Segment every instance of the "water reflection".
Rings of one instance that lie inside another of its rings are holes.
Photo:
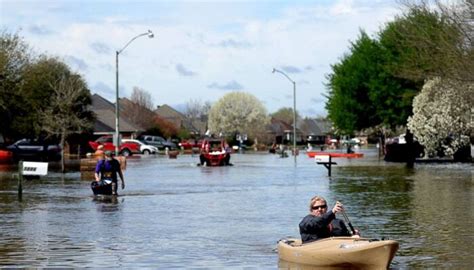
[[[174,159],[158,156],[129,160],[125,176],[127,186],[118,197],[93,197],[90,187],[91,178],[81,179],[80,172],[69,172],[64,176],[53,169],[48,176],[24,182],[23,200],[18,201],[17,182],[11,176],[16,170],[12,165],[0,173],[0,267],[42,267],[201,268],[255,268],[272,269],[289,267],[279,262],[277,253],[273,251],[277,240],[286,236],[299,236],[298,223],[307,213],[307,201],[317,193],[332,203],[340,199],[345,205],[352,224],[361,230],[363,235],[370,238],[388,237],[400,241],[400,248],[391,266],[396,269],[417,268],[472,268],[473,204],[472,164],[460,164],[416,165],[415,170],[406,170],[403,164],[390,164],[377,160],[375,149],[364,150],[365,158],[358,160],[338,159],[330,179],[324,167],[315,165],[314,161],[302,155],[298,156],[298,167],[294,168],[293,159],[282,159],[272,155],[232,155],[233,166],[216,168],[197,167],[198,157],[186,155]],[[294,265],[289,268],[305,269]]]
[[[97,195],[92,197],[94,198],[92,199],[96,204],[98,211],[103,212],[112,212],[117,211],[121,208],[119,204],[124,202],[124,198],[119,198],[118,196],[106,195]]]

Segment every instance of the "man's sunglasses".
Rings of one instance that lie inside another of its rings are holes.
[[[312,210],[323,209],[327,208],[327,205],[321,205],[317,206],[312,206]]]

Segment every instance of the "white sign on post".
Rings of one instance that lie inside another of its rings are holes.
[[[331,156],[327,155],[316,155],[315,158],[315,162],[320,163],[329,163],[329,157]]]
[[[22,175],[47,175],[48,169],[48,163],[46,162],[23,162]]]

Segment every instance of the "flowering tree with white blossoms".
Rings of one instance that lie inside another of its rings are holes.
[[[227,134],[234,134],[236,133],[247,134],[252,137],[256,138],[263,134],[265,128],[269,121],[265,107],[262,104],[256,97],[251,94],[242,92],[232,92],[225,95],[212,106],[209,112],[209,127],[211,132],[216,134],[220,133]]]
[[[459,149],[464,146],[469,144],[469,136],[474,125],[470,118],[472,110],[474,106],[474,83],[470,82],[448,80],[437,77],[427,81],[424,85],[420,93],[414,98],[413,105],[413,115],[408,118],[407,126],[419,141],[425,148],[425,153],[429,156],[435,156],[439,150],[443,151],[444,155],[451,156]]]

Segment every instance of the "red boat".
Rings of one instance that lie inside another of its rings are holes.
[[[201,145],[200,164],[198,165],[205,166],[203,165],[210,166],[222,166],[231,165],[229,161],[230,161],[230,155],[231,149],[228,144],[226,144],[224,140],[216,139],[207,139],[203,140]]]
[[[361,158],[363,157],[363,153],[352,153],[334,152],[324,152],[308,151],[307,153],[308,157],[313,158],[316,156],[330,156],[333,158],[339,157],[348,158]]]

